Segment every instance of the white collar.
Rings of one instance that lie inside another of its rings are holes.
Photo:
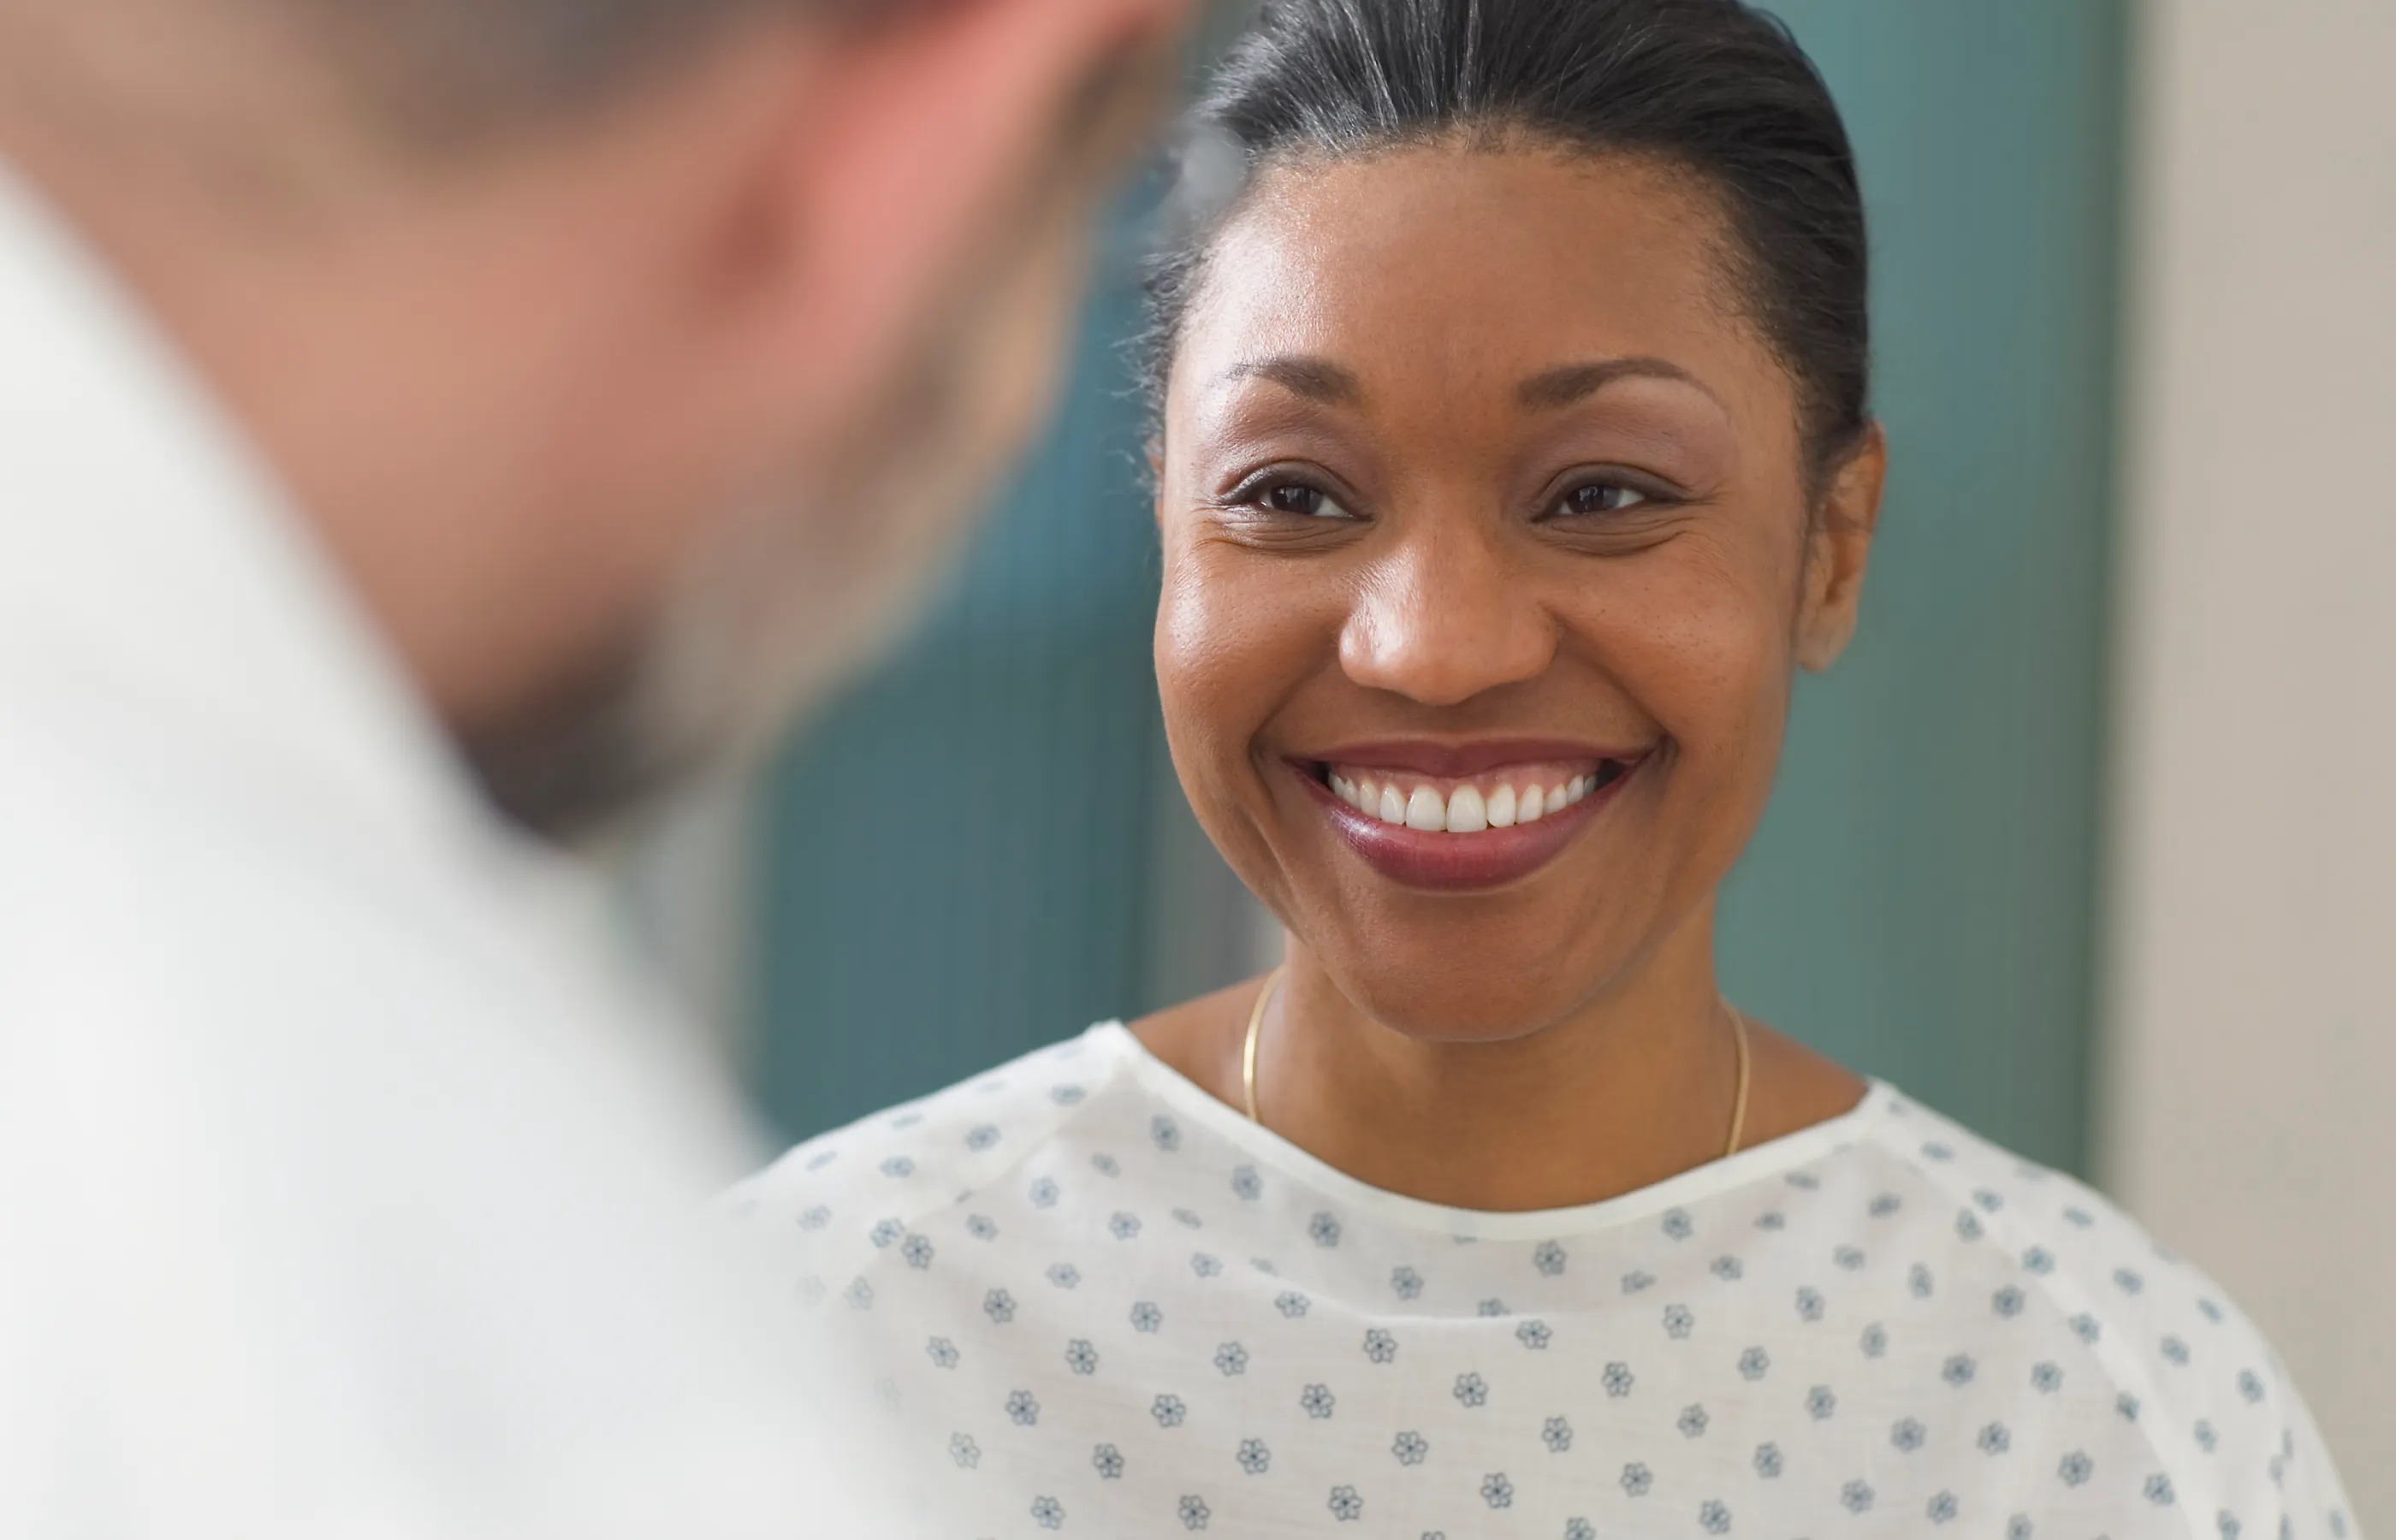
[[[263,463],[191,370],[102,267],[0,162],[0,696],[25,706],[111,714],[177,755],[176,772],[205,776],[415,848],[487,845],[498,830],[442,731]]]

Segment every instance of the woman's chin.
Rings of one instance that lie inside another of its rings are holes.
[[[1554,970],[1500,956],[1478,960],[1468,965],[1427,957],[1421,966],[1392,965],[1387,956],[1378,956],[1361,968],[1349,969],[1329,957],[1323,961],[1351,1002],[1378,1025],[1420,1042],[1501,1042],[1530,1037],[1569,1017],[1590,991],[1572,987]]]

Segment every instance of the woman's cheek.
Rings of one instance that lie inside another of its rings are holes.
[[[1237,724],[1226,718],[1237,710],[1242,668],[1242,642],[1233,613],[1219,584],[1196,563],[1185,559],[1169,564],[1160,603],[1156,657],[1159,684],[1168,716],[1197,743],[1237,735]]]
[[[1157,657],[1161,687],[1183,693],[1214,730],[1233,734],[1244,746],[1297,684],[1337,652],[1319,637],[1337,637],[1336,621],[1325,631],[1313,612],[1317,607],[1303,570],[1252,552],[1227,550],[1186,554],[1168,564],[1160,605]]]
[[[1274,653],[1269,636],[1258,634],[1271,611],[1243,597],[1235,571],[1209,570],[1231,565],[1184,557],[1169,562],[1160,602],[1155,658],[1161,699],[1176,757],[1195,800],[1238,801],[1250,745],[1261,724],[1266,705],[1283,692],[1273,674]]]
[[[1691,832],[1699,847],[1712,854],[1695,859],[1699,869],[1726,868],[1747,843],[1768,803],[1787,717],[1790,671],[1785,631],[1764,622],[1771,612],[1759,607],[1716,617],[1712,625],[1693,629],[1681,660],[1681,722],[1671,728],[1683,746],[1686,790],[1700,813]]]
[[[1760,799],[1764,789],[1745,784],[1767,781],[1776,760],[1792,665],[1787,626],[1776,622],[1785,605],[1754,590],[1761,585],[1728,580],[1706,563],[1684,573],[1658,573],[1625,603],[1622,595],[1591,618],[1584,633],[1604,670],[1676,747],[1684,774],[1712,798],[1725,793]]]

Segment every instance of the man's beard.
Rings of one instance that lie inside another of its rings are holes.
[[[985,493],[990,457],[962,453],[952,400],[933,415],[909,414],[844,468],[792,481],[734,518],[640,627],[536,705],[463,741],[466,759],[498,810],[530,832],[563,843],[587,836],[712,771],[764,754],[783,728],[881,655],[916,615],[952,561],[966,507]]]

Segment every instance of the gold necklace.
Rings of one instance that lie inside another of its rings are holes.
[[[1278,965],[1267,976],[1259,990],[1246,1025],[1242,1059],[1242,1073],[1246,1114],[1252,1122],[1261,1123],[1258,1105],[1256,1064],[1259,1031],[1264,1015],[1281,983],[1285,968]]]
[[[1731,1021],[1737,1057],[1737,1076],[1734,1106],[1724,1158],[1737,1153],[1742,1145],[1749,1105],[1752,1069],[1749,1023],[1743,1013],[1724,999],[1720,1003]],[[1282,982],[1285,969],[1278,966],[1268,976],[1258,992],[1246,1025],[1242,1055],[1242,1074],[1245,1111],[1251,1122],[1260,1124],[1257,1088],[1257,1054],[1262,1020]]]
[[[1720,1002],[1731,1019],[1737,1055],[1737,1081],[1733,1114],[1724,1155],[1725,1159],[1738,1151],[1742,1143],[1749,1105],[1752,1069],[1748,1021],[1743,1012],[1724,999]]]

